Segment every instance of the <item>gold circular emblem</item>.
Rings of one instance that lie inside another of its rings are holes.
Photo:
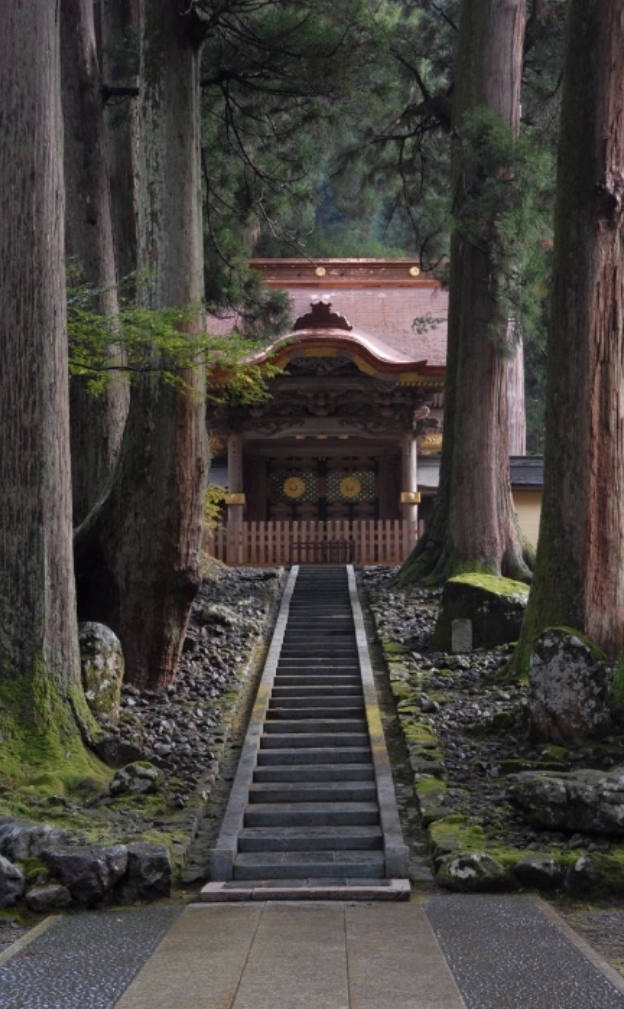
[[[295,499],[302,497],[305,492],[305,483],[303,479],[294,476],[288,478],[285,480],[282,488],[284,493],[288,498]]]
[[[415,277],[419,276],[420,272],[420,268],[417,266],[412,266],[409,270],[409,274],[414,277]]]
[[[326,275],[326,268],[322,267],[323,266],[319,266],[315,269],[315,273],[318,277],[322,277]]]
[[[356,497],[360,494],[362,487],[361,482],[356,476],[351,475],[343,478],[340,482],[339,489],[342,496],[348,499],[352,499]]]

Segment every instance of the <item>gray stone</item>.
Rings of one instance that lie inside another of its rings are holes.
[[[94,741],[93,748],[99,757],[111,767],[120,768],[134,762],[148,759],[148,754],[136,744],[117,736],[110,735]]]
[[[563,880],[563,871],[554,858],[544,855],[528,856],[517,863],[513,871],[515,876],[523,887],[532,889],[549,890],[557,888]]]
[[[122,899],[156,900],[170,896],[172,880],[172,865],[170,853],[166,846],[157,844],[136,842],[127,846],[128,854],[127,881],[122,892]]]
[[[26,821],[7,819],[0,827],[0,854],[13,861],[23,861],[30,857],[37,857],[43,848],[58,844],[65,844],[69,838],[69,834],[64,830],[52,827],[44,823],[34,823]]]
[[[607,772],[589,769],[566,773],[542,772],[523,772],[509,777],[508,798],[520,808],[528,821],[542,828],[584,833],[624,836],[624,768],[617,768]]]
[[[568,871],[565,878],[565,889],[576,898],[599,897],[607,897],[612,898],[621,897],[624,892],[624,878],[620,861],[607,854],[599,853],[588,853],[582,855]]]
[[[72,900],[70,892],[66,887],[60,884],[48,884],[50,885],[34,887],[27,892],[25,896],[26,903],[30,910],[38,913],[42,913],[64,908],[71,906]]]
[[[108,791],[111,796],[146,794],[157,793],[162,785],[164,779],[162,772],[148,762],[135,762],[118,770],[109,784]]]
[[[124,661],[121,643],[112,630],[104,625],[93,622],[86,622],[79,625],[79,636],[82,682],[86,700],[91,710],[97,715],[103,715],[114,724],[118,721],[120,708],[121,686],[124,674]]]
[[[17,903],[21,898],[24,892],[26,885],[25,876],[22,870],[4,857],[0,855],[0,908],[8,907]]]
[[[475,648],[490,647],[517,640],[528,598],[528,586],[516,581],[484,574],[465,574],[448,580],[444,585],[441,604],[431,644],[435,650],[450,652],[452,648],[452,624],[458,620],[470,620],[472,624],[472,643]]]
[[[612,729],[608,695],[613,673],[605,664],[600,653],[587,639],[565,628],[550,628],[536,639],[531,656],[528,698],[529,714],[532,732],[540,740],[567,745],[606,735]]]
[[[451,651],[454,653],[470,653],[473,648],[472,620],[465,618],[458,618],[451,621]]]
[[[112,845],[108,846],[87,846],[44,849],[41,853],[41,859],[56,879],[70,890],[73,902],[82,907],[96,906],[112,896],[112,890],[125,874],[128,861],[128,851],[125,845]]]
[[[444,888],[462,892],[493,892],[514,889],[514,883],[503,866],[493,858],[484,852],[458,852],[446,856],[439,861],[436,874],[436,882]]]

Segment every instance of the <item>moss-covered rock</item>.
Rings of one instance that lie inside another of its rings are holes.
[[[463,574],[448,580],[444,585],[440,609],[432,641],[432,647],[437,650],[448,652],[452,651],[452,626],[454,620],[469,619],[472,624],[472,647],[491,647],[517,640],[529,592],[528,586],[520,582],[487,574]]]
[[[515,889],[517,885],[508,870],[489,854],[482,852],[461,852],[447,856],[440,861],[436,875],[436,882],[444,888],[462,892],[494,892]]]
[[[79,626],[79,638],[82,682],[87,703],[94,714],[106,717],[113,725],[118,721],[120,708],[121,687],[124,674],[124,660],[121,643],[112,630],[105,625],[93,622],[85,622]]]
[[[548,773],[524,772],[509,778],[509,799],[520,808],[529,822],[544,829],[623,837],[624,833],[624,766],[607,772],[589,769],[565,773]]]
[[[528,702],[531,731],[535,738],[560,745],[577,744],[587,739],[601,738],[611,731],[612,715],[610,699],[613,671],[605,662],[603,653],[580,633],[568,628],[548,628],[534,642],[530,659]]]

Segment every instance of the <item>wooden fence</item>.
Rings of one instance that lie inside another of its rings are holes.
[[[309,521],[244,522],[240,525],[219,525],[206,536],[206,549],[212,556],[231,565],[268,566],[295,564],[400,564],[407,558],[417,539],[416,523],[398,519],[385,521],[365,520],[353,521],[341,520],[323,522]]]

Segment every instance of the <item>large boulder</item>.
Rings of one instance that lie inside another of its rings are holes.
[[[96,714],[115,724],[119,720],[121,689],[124,673],[124,661],[121,643],[112,630],[103,624],[92,622],[84,622],[79,627],[79,636],[82,684],[89,708]]]
[[[128,862],[126,880],[122,893],[122,899],[129,900],[144,900],[149,901],[164,898],[170,895],[173,873],[170,853],[166,846],[152,843],[137,842],[128,845]]]
[[[485,574],[466,574],[449,579],[444,585],[440,608],[431,644],[433,649],[448,652],[453,651],[453,621],[470,619],[472,626],[472,644],[474,648],[484,647],[489,648],[505,643],[517,640],[528,598],[529,586],[517,581]]]
[[[24,872],[17,866],[4,857],[0,855],[0,909],[14,905],[20,900],[24,892],[26,886],[26,882]]]
[[[43,848],[59,844],[65,844],[70,835],[64,830],[52,827],[44,823],[35,823],[7,818],[0,825],[0,854],[13,861],[23,861],[30,857],[38,857]]]
[[[60,884],[50,884],[34,887],[27,892],[25,898],[28,908],[34,912],[40,913],[44,913],[59,909],[68,908],[72,903],[72,898],[69,890],[64,886]]]
[[[612,724],[609,695],[613,673],[599,650],[580,634],[567,628],[549,628],[534,641],[530,662],[530,675],[528,697],[529,718],[533,735],[538,739],[562,745],[575,744],[587,739],[599,738],[609,733]]]
[[[436,882],[444,888],[461,892],[494,892],[514,889],[516,885],[504,867],[491,856],[484,852],[460,852],[451,854],[442,858],[438,864],[436,875]]]
[[[128,851],[125,845],[111,845],[109,846],[82,846],[44,849],[41,853],[41,859],[56,879],[70,891],[73,903],[81,907],[92,907],[103,903],[113,895],[113,890],[125,874],[128,862]]]
[[[514,875],[522,886],[529,889],[546,890],[556,889],[561,883],[563,879],[563,870],[557,861],[552,856],[536,854],[529,855],[517,862],[513,869]]]
[[[529,822],[547,830],[560,830],[576,833],[624,836],[624,768],[620,767],[607,772],[591,769],[565,773],[523,772],[509,777],[508,798],[522,811]]]

